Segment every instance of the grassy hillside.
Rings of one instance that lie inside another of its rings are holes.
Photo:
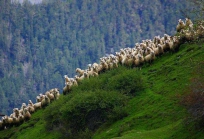
[[[32,119],[24,123],[18,127],[13,127],[6,130],[0,131],[0,138],[13,138],[17,139],[28,138],[62,138],[66,136],[68,138],[75,138],[70,136],[71,130],[65,127],[75,128],[69,124],[76,120],[78,125],[77,129],[83,129],[83,130],[77,132],[79,137],[99,139],[115,138],[128,139],[138,138],[141,139],[188,138],[203,138],[204,132],[201,127],[198,131],[193,122],[190,123],[186,120],[189,114],[184,106],[180,103],[188,87],[190,86],[191,80],[195,75],[193,72],[200,63],[204,61],[204,42],[197,42],[195,43],[188,43],[181,45],[178,52],[168,52],[158,58],[151,64],[146,64],[139,68],[127,68],[123,67],[101,74],[98,78],[94,78],[85,81],[78,87],[73,89],[69,95],[65,96],[61,96],[60,100],[54,102],[49,106],[42,110],[40,110],[32,115]],[[105,116],[102,112],[94,118],[89,115],[90,120],[93,124],[89,125],[85,120],[89,112],[95,110],[93,106],[100,110],[105,110]],[[97,116],[101,116],[102,122],[98,121]],[[89,130],[86,128],[95,126],[94,129]],[[95,106],[95,104],[99,104],[99,106]],[[79,126],[83,124],[83,128]]]

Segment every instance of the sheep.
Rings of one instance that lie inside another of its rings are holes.
[[[8,127],[13,125],[13,118],[9,117],[7,115],[3,117],[5,118],[3,119],[5,123],[5,126]]]
[[[13,117],[13,124],[17,126],[20,125],[20,121],[19,117]]]
[[[24,117],[21,113],[21,115],[19,115],[19,122],[22,123],[24,122]]]
[[[76,68],[76,73],[79,73],[79,77],[83,76],[83,75],[85,71],[86,70],[79,69],[81,68]]]
[[[41,102],[40,96],[37,96],[36,98],[36,102]]]
[[[29,120],[31,117],[31,115],[27,108],[25,108],[23,112],[24,120]]]
[[[133,60],[134,66],[139,66],[140,62],[139,61],[138,55],[134,56],[133,57],[134,62]]]
[[[180,18],[178,21],[178,25],[176,27],[176,31],[179,32],[183,29],[185,28],[185,24]]]
[[[27,106],[28,110],[31,114],[35,112],[35,110],[34,106],[28,106],[28,108]]]
[[[185,23],[186,27],[189,27],[193,25],[192,21],[188,18],[185,18]]]
[[[75,76],[75,80],[76,80],[78,84],[84,79],[84,73],[83,76],[79,77],[80,76]],[[64,90],[64,89],[63,88],[63,90]]]
[[[108,70],[109,68],[108,64],[103,60],[101,61],[102,69],[103,70]]]
[[[150,54],[149,54],[144,57],[145,61],[145,62],[149,62],[150,63],[155,59],[155,55],[154,51],[151,51]]]
[[[156,56],[160,55],[164,53],[163,47],[159,44],[158,44],[156,48],[154,50]]]
[[[50,104],[50,100],[48,96],[46,94],[45,97],[42,101],[41,103],[42,107],[44,107]]]
[[[54,94],[55,100],[58,100],[60,96],[60,95],[59,91],[55,91]]]
[[[89,79],[90,75],[88,71],[86,70],[84,73],[84,78],[85,78]],[[92,73],[91,72],[91,74],[92,74]]]
[[[53,94],[49,91],[48,90],[45,94],[45,96],[47,96],[50,100],[51,102],[55,100],[55,98],[54,94]]]
[[[69,77],[67,76],[69,75],[64,75],[65,83],[65,84],[70,81]]]
[[[118,61],[117,60],[113,60],[113,66],[114,68],[118,68]]]
[[[34,105],[34,107],[35,111],[42,108],[41,102],[36,102]]]
[[[129,54],[128,53],[127,58],[125,62],[125,65],[129,67],[131,67],[133,63],[134,59],[133,61],[133,56]]]
[[[72,83],[69,83],[69,81],[63,89],[63,95],[65,95],[71,91]]]
[[[204,27],[201,25],[199,25],[197,29],[196,34],[198,37],[198,38],[202,38],[204,35]]]
[[[17,109],[19,108],[16,108],[12,111],[14,111],[16,117],[18,117],[20,114],[19,110]]]
[[[164,50],[174,50],[174,44],[173,40],[166,40],[166,49]]]

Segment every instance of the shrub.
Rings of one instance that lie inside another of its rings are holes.
[[[202,63],[199,63],[193,72],[193,77],[191,80],[191,82],[186,92],[187,92],[185,96],[183,97],[182,102],[187,109],[190,115],[188,118],[187,123],[192,122],[196,122],[198,128],[204,128],[204,77],[203,79],[204,71],[204,62],[200,62]]]
[[[124,107],[128,97],[124,95],[120,94],[116,92],[109,92],[98,90],[94,92],[90,92],[76,93],[72,96],[70,95],[64,96],[64,99],[61,99],[61,102],[51,107],[47,107],[44,117],[47,122],[47,127],[49,130],[54,129],[59,129],[60,132],[67,138],[79,138],[80,135],[86,133],[90,134],[90,131],[95,131],[99,126],[105,122],[109,121],[113,121],[120,118],[122,118],[127,115],[126,114]]]

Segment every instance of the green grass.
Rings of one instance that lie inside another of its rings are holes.
[[[186,118],[188,115],[186,108],[180,104],[180,101],[190,83],[190,79],[194,76],[192,72],[199,63],[199,62],[204,61],[204,43],[192,43],[190,44],[185,44],[181,46],[178,52],[168,52],[158,58],[151,64],[146,64],[139,68],[127,68],[121,67],[100,75],[98,78],[94,78],[83,82],[79,87],[73,89],[72,95],[70,95],[70,98],[79,97],[82,103],[84,98],[80,98],[80,94],[91,91],[90,95],[95,92],[102,90],[104,91],[117,92],[127,95],[134,95],[129,98],[124,110],[127,112],[127,116],[115,121],[102,124],[97,130],[92,133],[94,139],[108,139],[112,138],[117,139],[167,139],[202,138],[204,135],[204,131],[194,128],[195,123],[186,124]],[[56,130],[50,131],[46,130],[46,122],[44,119],[44,114],[45,110],[40,110],[32,115],[32,119],[24,123],[18,127],[14,127],[6,130],[0,131],[0,139],[7,138],[23,139],[26,138],[61,138],[61,134]],[[139,90],[135,86],[139,84],[135,79],[141,76],[145,84],[145,89]],[[126,84],[120,78],[127,76],[131,75],[135,78],[125,79],[130,82]],[[57,103],[53,103],[45,109],[56,109]],[[125,89],[120,87],[125,85],[128,85]],[[138,93],[132,93],[135,89]],[[78,98],[75,98],[75,102],[77,102]],[[81,95],[87,98],[86,95]],[[62,101],[64,101],[64,95],[63,97]],[[140,76],[136,76],[135,74],[140,75]],[[133,84],[130,84],[132,80]],[[45,114],[49,116],[49,113]],[[71,101],[67,103],[71,103]]]

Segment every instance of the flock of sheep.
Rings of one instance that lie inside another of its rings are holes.
[[[157,36],[155,36],[153,40],[144,40],[140,43],[136,43],[134,47],[135,48],[128,48],[120,49],[120,52],[116,52],[115,55],[111,54],[109,56],[100,58],[100,63],[98,63],[88,64],[88,68],[84,70],[79,68],[75,69],[77,74],[74,78],[70,78],[66,75],[64,76],[65,80],[65,86],[63,89],[63,93],[64,95],[70,92],[72,86],[77,86],[83,79],[97,76],[102,72],[115,68],[116,68],[120,65],[132,67],[136,67],[140,66],[146,62],[147,62],[151,63],[156,57],[161,55],[167,51],[174,51],[183,43],[187,41],[193,41],[194,39],[198,39],[204,36],[204,29],[202,21],[198,26],[194,28],[194,26],[192,22],[189,18],[185,18],[185,22],[180,19],[178,20],[178,24],[176,27],[177,35],[173,36],[170,36],[166,34],[165,33],[163,37]]]
[[[22,105],[20,109],[16,108],[13,109],[13,113],[8,116],[6,115],[2,117],[2,120],[0,120],[0,130],[5,129],[9,128],[7,127],[17,126],[21,124],[25,121],[29,120],[31,118],[31,114],[37,111],[37,110],[47,106],[48,105],[53,101],[59,99],[60,95],[59,89],[57,88],[55,88],[48,91],[44,94],[38,94],[40,95],[36,97],[36,103],[33,103],[30,99],[27,106],[26,103],[22,103]]]
[[[204,37],[204,32],[203,21],[195,27],[190,19],[186,17],[185,22],[180,19],[178,20],[178,24],[176,27],[177,35],[173,36],[166,35],[165,33],[163,37],[155,36],[153,40],[144,40],[140,43],[135,44],[134,48],[128,48],[120,49],[120,52],[116,52],[115,55],[111,54],[108,56],[100,58],[100,63],[88,64],[88,68],[84,70],[79,68],[75,69],[77,74],[74,78],[70,78],[66,75],[64,76],[65,80],[65,86],[63,89],[63,94],[65,95],[70,92],[73,86],[77,86],[83,80],[87,78],[94,77],[98,76],[101,73],[111,69],[116,68],[120,65],[132,67],[138,67],[147,62],[151,63],[156,57],[161,55],[167,51],[173,51],[177,49],[181,44],[187,41],[193,41],[194,39],[198,39]],[[14,125],[19,125],[25,121],[30,119],[32,113],[39,109],[48,105],[53,101],[59,99],[60,95],[59,89],[55,88],[46,92],[43,96],[43,93],[36,97],[36,103],[32,103],[30,99],[27,106],[24,102],[19,110],[18,108],[13,108],[13,113],[9,116],[3,116],[0,122],[0,130],[5,129]]]

